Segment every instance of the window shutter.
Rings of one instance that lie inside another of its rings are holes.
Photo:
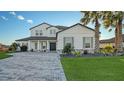
[[[93,48],[93,37],[91,37],[91,48]]]
[[[85,48],[85,37],[83,37],[83,48]]]

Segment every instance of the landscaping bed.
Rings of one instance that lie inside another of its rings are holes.
[[[108,56],[106,57],[73,57],[75,58],[71,57],[62,57],[61,60],[63,67],[67,80],[80,81],[117,81],[115,80],[119,81],[124,80],[124,56],[111,56],[113,57]]]

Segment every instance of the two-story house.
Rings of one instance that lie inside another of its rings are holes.
[[[51,25],[47,23],[43,23],[41,24],[40,24],[29,29],[31,33],[31,36],[26,38],[16,40],[17,43],[21,45],[19,46],[25,45],[27,46],[29,51],[31,50],[38,51],[57,51],[62,52],[62,51],[64,47],[67,43],[71,44],[71,46],[73,46],[75,50],[78,50],[84,52],[82,51],[86,50],[90,53],[94,53],[95,43],[95,36],[94,29],[92,29],[79,23],[76,24],[69,27],[63,26],[57,26]]]

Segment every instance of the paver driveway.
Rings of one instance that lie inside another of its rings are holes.
[[[30,52],[27,52],[23,53],[16,53],[12,55],[14,56],[6,59],[0,60],[0,80],[30,80],[28,81],[37,80],[44,80],[42,81],[46,80],[48,81],[57,80],[66,80],[62,67],[60,61],[59,55],[56,53],[46,53]]]

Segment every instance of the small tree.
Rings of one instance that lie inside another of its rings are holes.
[[[63,53],[70,54],[71,54],[72,49],[71,44],[66,44],[63,50]]]
[[[18,44],[14,42],[14,43],[11,44],[9,48],[9,50],[14,52],[14,50],[15,52],[18,46]]]

